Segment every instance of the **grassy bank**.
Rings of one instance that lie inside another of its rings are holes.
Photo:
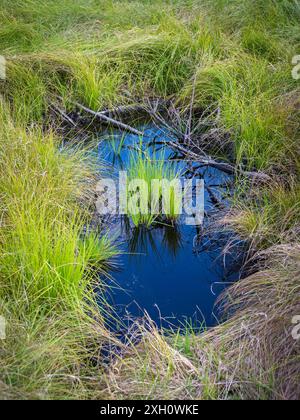
[[[95,233],[83,235],[83,229],[88,220],[88,216],[78,200],[82,200],[87,206],[93,179],[93,169],[81,151],[59,150],[61,141],[50,133],[44,134],[40,128],[27,129],[15,125],[6,106],[1,105],[0,149],[1,169],[0,185],[1,195],[0,273],[1,315],[7,319],[7,339],[1,342],[1,377],[0,388],[2,397],[49,398],[88,397],[89,387],[80,377],[90,376],[94,370],[99,377],[102,367],[92,368],[91,360],[98,355],[90,352],[89,348],[99,351],[103,343],[109,339],[109,334],[104,326],[103,316],[95,302],[92,287],[96,283],[95,270],[101,269],[106,259],[111,257],[116,253],[105,236],[100,240]]]
[[[150,96],[167,97],[174,95],[189,106],[192,88],[191,79],[196,83],[195,106],[219,105],[222,110],[220,123],[234,135],[237,162],[246,162],[248,166],[268,170],[275,164],[283,167],[294,159],[295,133],[285,124],[294,116],[296,96],[292,94],[299,86],[291,76],[291,62],[299,44],[295,28],[299,27],[299,2],[278,2],[269,1],[244,2],[243,6],[231,1],[222,23],[212,9],[223,7],[227,2],[162,2],[128,2],[93,1],[85,2],[50,2],[36,6],[34,1],[12,7],[10,2],[2,6],[0,39],[3,53],[8,61],[8,81],[4,89],[5,96],[14,99],[16,116],[22,120],[41,121],[55,95],[61,96],[66,107],[71,109],[70,99],[76,100],[96,110],[145,99]],[[266,19],[256,19],[256,9],[265,11]],[[236,27],[236,31],[228,30],[228,26]]]
[[[189,398],[234,398],[289,399],[299,397],[299,342],[291,339],[292,317],[299,314],[299,183],[300,85],[292,76],[292,57],[300,52],[300,3],[296,0],[224,0],[136,1],[80,0],[72,1],[2,0],[0,8],[0,53],[7,59],[7,79],[0,82],[0,218],[0,314],[7,318],[7,339],[0,342],[0,393],[2,398]],[[98,350],[111,337],[104,325],[105,305],[99,310],[92,292],[96,271],[116,252],[106,238],[91,234],[82,235],[90,216],[87,210],[91,202],[95,172],[83,151],[62,149],[62,139],[53,131],[52,104],[68,111],[73,110],[75,100],[95,110],[145,101],[149,98],[172,99],[181,110],[189,109],[192,95],[195,110],[207,108],[218,111],[218,128],[229,135],[233,146],[232,162],[247,169],[264,171],[273,178],[272,186],[242,185],[237,195],[235,207],[223,223],[235,227],[242,236],[251,241],[253,252],[258,253],[258,273],[229,289],[228,310],[239,309],[225,324],[202,336],[173,337],[166,340],[155,330],[151,333],[141,330],[142,342],[138,348],[131,349],[107,371],[102,368]]]

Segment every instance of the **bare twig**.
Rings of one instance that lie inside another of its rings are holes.
[[[76,125],[74,121],[62,110],[56,105],[55,104],[51,104],[51,106],[55,112],[59,114],[62,118],[74,127],[76,127]]]
[[[119,129],[129,132],[138,136],[143,136],[143,132],[140,131],[128,125],[114,119],[108,116],[101,112],[96,112],[75,101],[71,101],[76,107],[92,115],[96,118],[99,118],[102,122],[106,124],[111,125]],[[57,97],[61,100],[63,98],[59,97]]]
[[[246,177],[252,178],[253,180],[264,181],[270,181],[271,177],[265,173],[259,172],[245,171],[235,166],[225,162],[220,162],[213,159],[209,157],[203,157],[198,155],[198,154],[188,150],[180,144],[171,140],[166,142],[166,145],[182,153],[187,157],[195,161],[200,163],[204,166],[209,166],[222,171],[231,175],[239,174]]]
[[[131,105],[128,105],[120,106],[110,109],[109,109],[99,112],[102,115],[108,116],[115,115],[124,115],[133,113],[138,112],[145,112],[146,110],[145,106],[141,104],[135,104]]]
[[[138,136],[143,136],[143,132],[140,131],[128,125],[107,116],[100,112],[96,112],[88,108],[77,102],[74,102],[74,105],[97,118],[98,118],[103,122],[107,124],[111,125],[119,129],[130,132]]]
[[[148,106],[145,105],[145,103],[135,103],[137,104],[118,106],[116,107],[111,109],[107,109],[99,112],[100,114],[108,116],[117,115],[126,115],[140,112],[149,113]],[[159,99],[155,100],[149,100],[147,101],[150,105],[152,107],[157,111],[161,108],[166,105],[166,101]]]
[[[250,178],[254,181],[259,182],[267,182],[271,180],[271,177],[265,173],[253,171],[246,171],[232,164],[225,162],[221,162],[213,159],[197,146],[199,153],[193,152],[188,145],[195,145],[192,139],[193,130],[191,126],[192,112],[192,106],[189,111],[189,119],[185,133],[184,133],[173,125],[165,120],[154,108],[149,105],[149,113],[157,123],[161,124],[166,129],[165,133],[169,140],[164,142],[166,145],[183,154],[187,158],[200,163],[204,166],[209,166],[231,175],[241,175]],[[182,141],[181,142],[173,141],[174,137]],[[175,117],[178,119],[175,108]],[[212,114],[220,111],[216,110]],[[193,97],[191,101],[195,101]],[[184,146],[188,143],[187,147]]]
[[[192,125],[193,112],[195,96],[196,80],[196,74],[193,83],[192,96],[190,106],[188,122],[186,126],[185,137],[185,143],[188,142],[188,145],[191,139]]]

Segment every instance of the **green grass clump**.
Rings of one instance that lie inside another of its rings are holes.
[[[300,216],[300,190],[298,185],[292,182],[288,189],[282,185],[275,185],[255,191],[246,199],[242,197],[238,201],[233,211],[233,214],[226,217],[226,222],[233,225],[242,237],[249,238],[252,243],[254,249],[266,249],[274,245],[277,245],[289,239],[295,239],[297,236],[297,232]]]
[[[266,59],[270,62],[276,62],[280,57],[285,55],[283,48],[280,52],[280,44],[274,40],[272,36],[263,30],[261,30],[258,28],[244,28],[242,36],[242,46],[245,51],[250,53],[255,56],[262,57]]]
[[[195,106],[206,107],[213,105],[220,108],[220,125],[231,133],[235,148],[237,164],[242,164],[250,169],[269,170],[276,165],[282,166],[293,159],[291,152],[295,147],[297,139],[287,132],[287,123],[295,112],[295,108],[287,102],[283,105],[285,92],[291,91],[297,87],[290,75],[290,69],[286,64],[282,65],[272,66],[265,59],[252,57],[244,54],[239,54],[232,60],[214,62],[210,59],[207,66],[200,67],[196,74]],[[191,94],[193,87],[189,82],[182,93],[183,101],[187,101]],[[282,94],[282,104],[280,99]]]
[[[298,1],[290,0],[246,0],[242,2],[238,0],[204,0],[200,3],[207,9],[209,17],[214,21],[221,25],[225,29],[233,33],[247,27],[254,27],[258,26],[267,28],[269,32],[275,34],[286,35],[300,39],[296,34],[300,19],[300,6]]]
[[[164,154],[155,154],[151,155],[148,153],[137,152],[131,156],[128,172],[128,214],[135,226],[144,225],[149,228],[153,223],[158,221],[175,222],[178,218],[181,212],[182,200],[182,195],[176,187],[177,182],[181,186],[180,175],[180,171],[173,165],[165,161]],[[163,180],[170,182],[175,181],[169,188],[164,188]],[[138,180],[136,185],[131,184],[134,180]],[[139,181],[143,182],[139,186]]]
[[[2,103],[0,109],[2,123],[0,127],[0,191],[1,197],[0,210],[1,218],[0,241],[0,285],[1,315],[7,318],[7,340],[1,341],[1,390],[9,396],[29,398],[72,398],[77,388],[81,388],[81,398],[87,391],[87,385],[82,385],[80,376],[84,374],[80,367],[84,358],[90,359],[92,345],[98,352],[101,342],[110,336],[103,324],[104,305],[102,314],[96,305],[92,287],[95,282],[95,274],[103,268],[106,260],[114,256],[116,252],[106,237],[99,238],[96,234],[82,234],[89,217],[78,204],[78,199],[88,199],[85,181],[92,180],[93,169],[87,162],[83,152],[58,151],[59,142],[52,133],[45,134],[38,128],[27,130],[14,124],[11,119],[9,108]],[[77,378],[73,384],[69,379],[72,375]]]
[[[46,98],[47,98],[47,89],[45,84],[39,74],[38,69],[30,65],[14,63],[9,63],[7,67],[7,80],[3,85],[6,98],[11,101],[14,119],[20,124],[33,122],[42,123],[44,117],[45,117],[48,106]]]
[[[210,54],[214,57],[223,57],[226,52],[225,44],[219,31],[211,31],[203,19],[195,19],[188,23],[182,21],[177,16],[177,5],[165,7],[160,13],[161,2],[157,1],[156,14],[153,4],[144,3],[143,13],[146,17],[144,23],[138,27],[136,23],[142,21],[131,12],[136,5],[132,3],[121,4],[104,1],[100,10],[97,2],[91,2],[81,8],[71,7],[67,0],[58,5],[51,2],[47,5],[43,4],[34,14],[34,18],[30,16],[35,2],[25,3],[23,15],[16,7],[6,11],[7,4],[3,5],[4,12],[7,23],[6,30],[2,35],[3,52],[8,62],[8,78],[2,89],[4,95],[11,99],[19,95],[27,97],[32,90],[31,101],[25,101],[24,118],[30,122],[35,121],[38,115],[44,115],[55,94],[64,97],[67,108],[71,108],[69,99],[77,100],[96,110],[128,102],[134,98],[144,98],[148,95],[165,96],[176,94],[193,74],[195,66],[203,54]],[[33,32],[32,43],[25,43],[26,36],[22,37],[25,46],[12,38],[18,36],[14,28],[15,22],[30,26]],[[122,8],[122,22],[128,16],[128,26],[118,28],[118,33],[113,32],[115,28],[111,22],[113,10]],[[51,16],[48,23],[46,17],[47,12]],[[69,19],[73,19],[73,26],[69,26]],[[94,14],[99,16],[99,21],[95,21]],[[65,26],[63,31],[61,26],[64,22]],[[34,30],[38,35],[35,39]]]

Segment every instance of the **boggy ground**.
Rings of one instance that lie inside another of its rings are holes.
[[[2,0],[0,8],[0,52],[7,60],[7,78],[1,82],[0,171],[1,216],[0,229],[0,312],[7,320],[7,338],[1,342],[1,398],[80,399],[115,398],[286,399],[299,399],[299,343],[293,334],[293,318],[299,314],[299,202],[299,81],[292,78],[292,57],[300,53],[300,5],[298,0],[264,0],[134,1],[82,0],[72,1]],[[239,169],[239,186],[233,208],[221,223],[232,226],[250,243],[256,273],[230,288],[224,305],[229,317],[227,322],[201,336],[193,335],[164,337],[153,327],[150,331],[140,326],[135,330],[141,340],[137,347],[128,346],[108,368],[101,361],[101,346],[114,339],[105,327],[106,302],[99,311],[91,287],[98,273],[117,252],[105,236],[100,240],[97,232],[83,232],[91,215],[96,170],[80,146],[71,152],[63,145],[53,113],[64,120],[74,108],[74,101],[96,111],[123,105],[145,104],[158,98],[173,104],[187,127],[190,107],[194,116],[199,110],[213,116],[218,135],[212,135],[214,158],[228,162]],[[263,173],[270,177],[265,183],[253,182],[242,176],[240,170]],[[225,140],[230,147],[222,147]]]

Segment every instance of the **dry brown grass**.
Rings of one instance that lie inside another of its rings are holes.
[[[115,360],[107,376],[107,392],[111,398],[132,399],[261,399],[289,400],[300,399],[300,342],[292,338],[292,318],[296,315],[300,315],[300,245],[295,243],[271,248],[264,253],[264,257],[269,257],[264,269],[232,286],[223,298],[223,305],[227,313],[235,312],[225,323],[199,336],[190,337],[190,354],[186,356],[174,347],[174,338],[164,338],[153,326],[150,331],[140,328],[141,343],[134,349],[130,346],[125,354]]]

